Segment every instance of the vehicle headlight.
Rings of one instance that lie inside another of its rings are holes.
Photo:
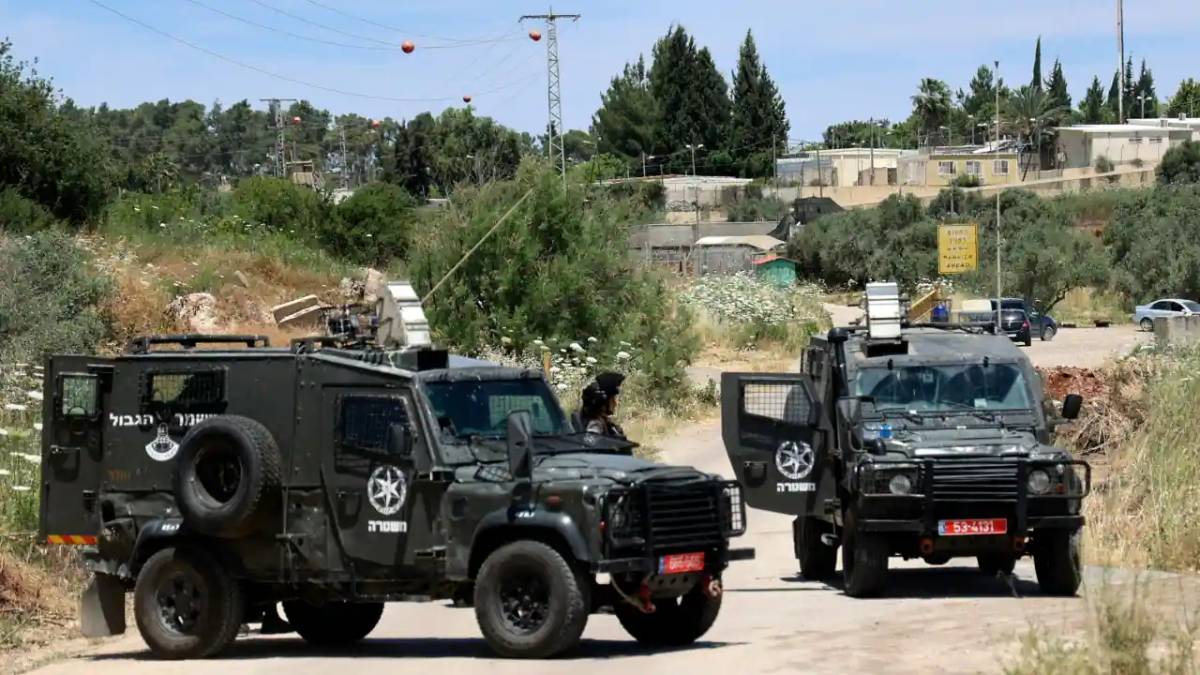
[[[609,512],[609,519],[608,526],[611,531],[618,532],[626,528],[632,520],[629,512],[630,500],[629,495],[622,495],[612,505]]]
[[[893,476],[888,483],[889,492],[895,495],[906,495],[910,494],[913,486],[911,478],[906,474],[901,473]]]
[[[1051,479],[1048,473],[1041,469],[1035,469],[1029,473],[1027,480],[1027,486],[1030,493],[1037,495],[1043,495],[1049,492],[1051,485]]]

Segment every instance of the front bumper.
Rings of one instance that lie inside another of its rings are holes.
[[[938,521],[955,519],[1004,518],[1007,522],[1007,537],[1027,536],[1038,530],[1078,529],[1086,523],[1081,511],[1081,500],[1090,493],[1091,466],[1080,460],[970,460],[940,461],[925,459],[914,461],[882,461],[856,466],[857,522],[864,531],[938,537]],[[872,469],[877,476],[912,470],[918,477],[911,495],[897,495],[878,490],[878,479],[864,479],[864,473]],[[1056,473],[1059,466],[1065,468],[1059,481],[1063,488],[1063,492],[1040,495],[1029,493],[1028,476],[1035,468]]]
[[[596,573],[621,574],[626,573],[649,574],[655,574],[659,572],[659,556],[638,556],[632,557],[603,560],[594,564],[592,571]],[[721,572],[732,561],[752,560],[755,558],[755,550],[751,548],[732,548],[715,551],[706,551],[706,571],[713,573]]]

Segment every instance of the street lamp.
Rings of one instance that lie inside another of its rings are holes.
[[[697,149],[701,149],[705,147],[704,144],[692,145],[694,144],[687,144],[686,146],[691,152],[692,174],[693,178],[696,174],[695,152]]]
[[[646,163],[648,159],[653,159],[656,157],[653,155],[647,155],[643,150],[642,154],[642,158],[643,178],[645,178],[647,174]]]
[[[1148,97],[1145,93],[1138,95],[1137,99],[1138,98],[1141,104],[1141,118],[1145,119],[1145,103]]]
[[[1036,154],[1038,169],[1038,177],[1040,178],[1041,163],[1040,148],[1040,128],[1037,123],[1038,122],[1037,118],[1029,117],[1030,127],[1030,131],[1031,141],[1036,132],[1037,141],[1036,142]]]
[[[980,122],[974,126],[972,130],[973,140],[974,145],[974,129],[979,128],[984,129],[984,137],[986,140],[987,130],[990,125],[986,122]]]
[[[968,114],[969,123],[971,127],[971,145],[974,146],[975,144],[975,124],[974,122],[975,118],[975,114]]]
[[[952,146],[952,131],[946,126],[938,126],[939,130],[943,132],[942,137],[947,146]]]

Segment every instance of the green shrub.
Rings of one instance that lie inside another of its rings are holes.
[[[1159,182],[1163,184],[1192,183],[1200,183],[1200,143],[1189,140],[1169,150],[1164,156],[1157,170]]]
[[[360,263],[378,265],[393,259],[406,257],[412,227],[416,219],[415,210],[416,202],[405,190],[393,184],[377,182],[362,187],[336,208],[337,218],[325,219],[319,229],[321,244],[334,254]]]
[[[231,205],[233,212],[245,219],[260,223],[272,230],[311,237],[321,231],[333,217],[333,209],[329,202],[312,190],[295,184],[287,180],[268,177],[254,177],[241,181],[233,191]]]
[[[738,200],[728,207],[728,222],[750,222],[765,221],[776,222],[782,218],[784,214],[788,212],[788,204],[778,199],[759,196],[761,197],[750,197]]]
[[[0,361],[15,359],[38,360],[45,354],[63,352],[83,352],[93,350],[108,332],[101,310],[113,287],[108,278],[94,270],[88,253],[80,248],[69,236],[53,230],[0,240]]]
[[[1116,206],[1111,222],[1104,231],[1104,242],[1107,247],[1112,266],[1112,285],[1139,303],[1161,296],[1200,297],[1200,251],[1192,244],[1200,235],[1200,185],[1173,184],[1148,191],[1132,192]]]
[[[1095,160],[1095,170],[1099,173],[1107,173],[1113,171],[1115,167],[1112,161],[1107,156],[1101,155]]]
[[[526,161],[513,181],[496,182],[479,188],[459,188],[453,208],[438,213],[415,244],[409,267],[418,288],[424,295],[431,326],[444,342],[473,353],[498,343],[522,351],[539,340],[558,345],[585,335],[615,351],[623,340],[638,349],[640,370],[648,375],[649,388],[669,400],[687,383],[684,368],[698,348],[685,311],[676,308],[664,280],[654,271],[637,266],[627,254],[628,223],[640,207],[633,199],[618,199],[597,191],[587,200],[583,186],[568,185],[565,191],[560,177],[537,161]],[[531,188],[532,193],[432,296],[427,293]]]
[[[0,232],[20,233],[33,232],[54,226],[55,219],[51,213],[38,203],[21,195],[16,189],[11,187],[0,189]]]

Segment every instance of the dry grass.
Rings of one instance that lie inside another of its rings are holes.
[[[1062,302],[1055,306],[1050,312],[1059,323],[1074,323],[1081,326],[1091,325],[1096,321],[1108,321],[1116,324],[1129,323],[1131,319],[1132,307],[1118,294],[1112,292],[1089,288],[1078,288],[1069,292]]]

